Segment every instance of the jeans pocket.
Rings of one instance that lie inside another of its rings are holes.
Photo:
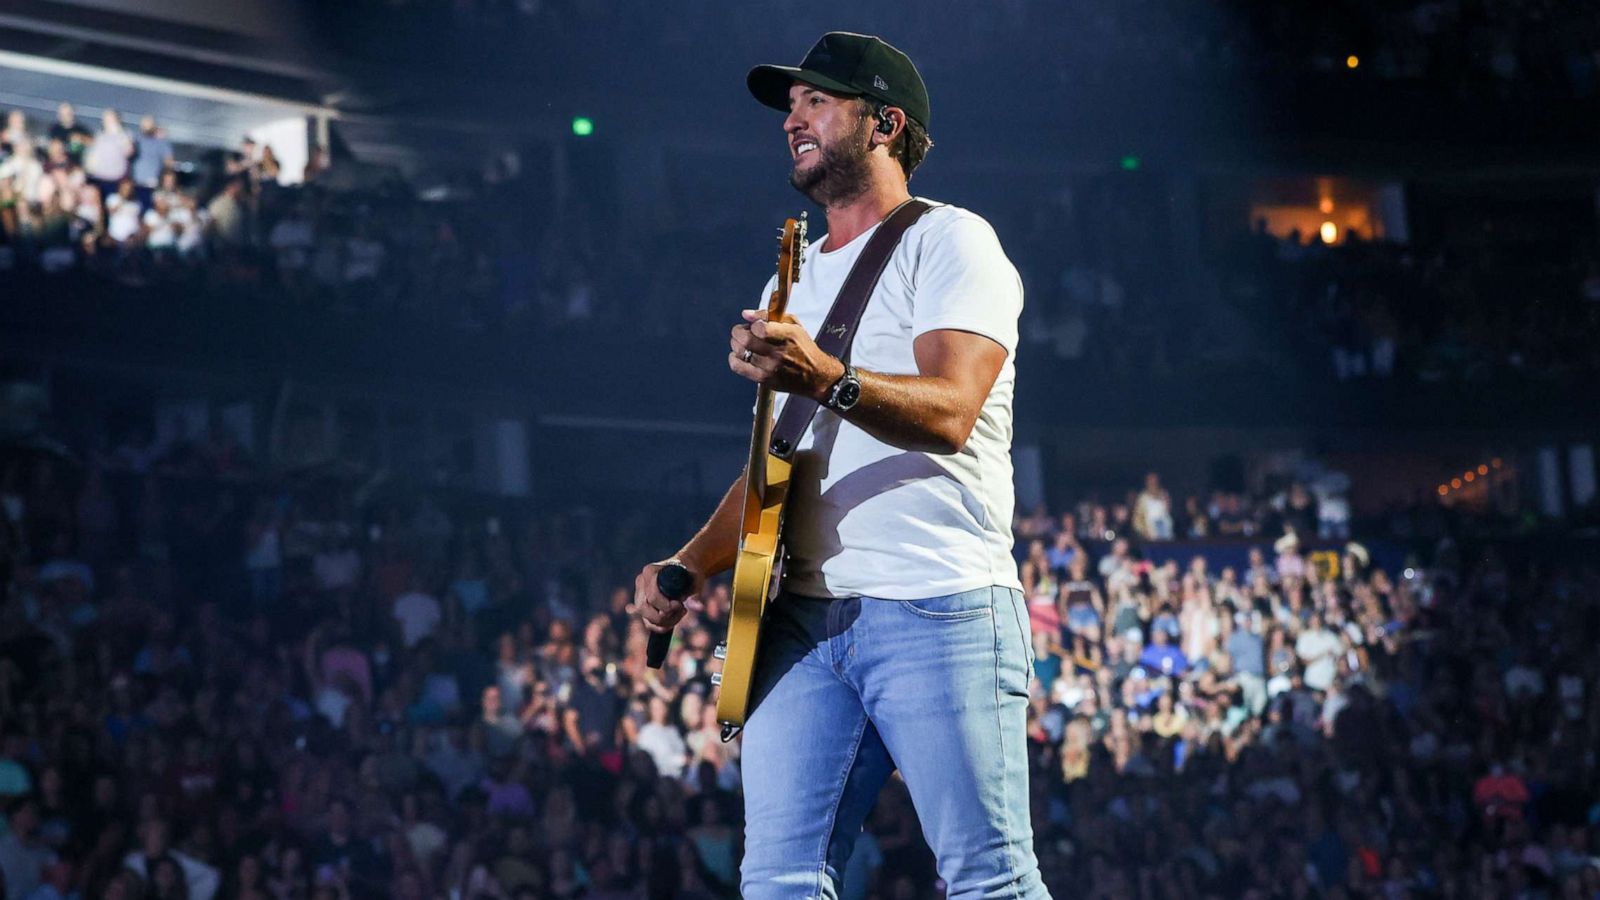
[[[994,592],[992,588],[981,588],[976,590],[949,595],[915,600],[895,601],[900,607],[911,614],[921,618],[940,621],[959,621],[980,618],[993,612]]]

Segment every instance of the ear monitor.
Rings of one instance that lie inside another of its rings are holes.
[[[879,122],[876,128],[878,133],[888,136],[893,134],[895,129],[895,123],[893,119],[885,114],[881,113],[878,116]]]

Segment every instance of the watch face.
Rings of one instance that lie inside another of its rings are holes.
[[[854,380],[846,380],[840,386],[837,399],[837,405],[844,410],[852,407],[858,402],[861,390],[860,383]]]

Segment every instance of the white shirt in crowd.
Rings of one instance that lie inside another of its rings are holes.
[[[1325,629],[1308,630],[1301,633],[1295,644],[1295,651],[1305,666],[1303,679],[1306,686],[1317,691],[1325,691],[1332,682],[1337,672],[1337,658],[1344,645],[1336,634]]]
[[[146,246],[153,250],[168,250],[176,248],[177,230],[171,216],[160,212],[154,208],[144,211],[142,222],[147,231]]]
[[[176,247],[181,254],[188,255],[199,249],[203,241],[203,228],[206,214],[202,211],[198,212],[186,203],[172,206],[168,214],[169,219],[178,230]]]
[[[862,370],[897,375],[918,375],[912,341],[928,331],[951,329],[985,335],[1006,349],[1006,360],[965,446],[954,455],[903,450],[880,441],[826,409],[819,409],[800,445],[787,527],[786,589],[820,597],[927,598],[993,585],[1021,589],[1011,552],[1014,491],[1010,454],[1015,354],[1023,295],[1021,281],[991,226],[978,215],[951,205],[931,209],[907,231],[892,255],[865,310],[850,353],[851,363]],[[812,242],[787,310],[815,337],[853,263],[876,230],[876,226],[844,246],[823,253],[824,241]],[[773,285],[771,280],[761,296],[762,308]]]
[[[128,241],[138,234],[140,225],[140,206],[136,199],[125,198],[119,194],[111,194],[106,198],[107,222],[107,234],[114,240],[120,243]]]
[[[401,625],[403,642],[407,648],[413,647],[436,630],[442,618],[442,609],[438,600],[430,595],[419,591],[413,591],[399,595],[393,602],[393,616]]]
[[[102,131],[92,142],[86,151],[83,160],[83,168],[90,177],[102,181],[117,181],[128,175],[134,145],[131,137],[125,132]]]
[[[216,869],[190,856],[175,849],[167,849],[167,854],[175,860],[184,873],[189,900],[212,900],[220,885],[220,876]],[[141,851],[133,851],[125,855],[123,862],[124,867],[144,878],[148,878],[150,859]]]
[[[681,776],[687,753],[687,746],[681,734],[671,725],[648,722],[640,727],[636,743],[637,747],[649,754],[661,776],[675,779]]]

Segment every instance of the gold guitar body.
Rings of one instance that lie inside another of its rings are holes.
[[[716,711],[726,740],[744,726],[748,714],[762,626],[770,602],[775,596],[782,556],[782,528],[792,469],[790,462],[769,452],[773,424],[774,391],[761,384],[757,393],[755,418],[746,473],[740,543],[734,568],[730,612],[719,685]],[[805,216],[787,220],[782,231],[777,282],[768,303],[768,320],[779,321],[785,314],[792,285],[798,280],[800,264],[806,245]]]

